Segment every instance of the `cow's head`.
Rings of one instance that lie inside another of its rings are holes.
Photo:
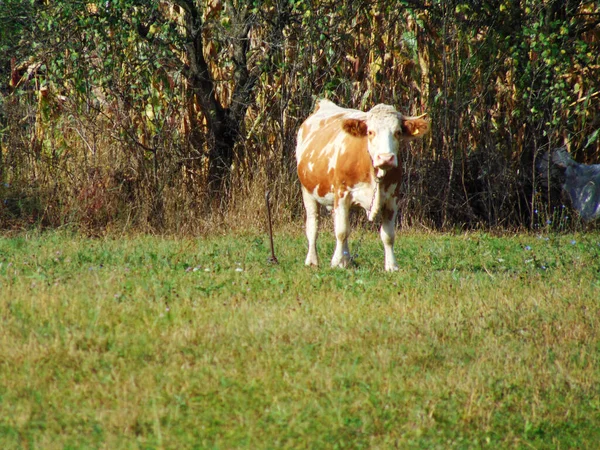
[[[386,170],[398,167],[398,151],[400,142],[423,137],[429,130],[429,121],[423,118],[426,114],[416,117],[407,117],[396,111],[393,106],[378,104],[367,113],[366,120],[356,119],[346,119],[343,123],[343,129],[352,136],[368,139],[368,149],[377,177],[382,177]]]

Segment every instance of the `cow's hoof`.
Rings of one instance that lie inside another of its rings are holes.
[[[345,269],[351,266],[352,262],[350,258],[344,258],[339,261],[340,262],[334,261],[332,261],[331,266],[333,268],[340,268]]]
[[[315,256],[313,256],[309,255],[305,260],[305,265],[308,266],[318,266],[318,258]]]

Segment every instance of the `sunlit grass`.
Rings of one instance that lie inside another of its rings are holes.
[[[387,448],[391,447],[452,448],[595,448],[600,439],[600,234],[492,236],[480,233],[460,235],[399,233],[396,252],[401,270],[393,275],[383,272],[383,252],[375,234],[362,236],[356,268],[344,271],[326,267],[334,244],[326,232],[320,239],[321,269],[304,268],[305,239],[297,232],[276,235],[278,265],[268,265],[267,239],[258,235],[181,239],[146,237],[91,239],[55,232],[0,239],[0,448],[194,448]]]

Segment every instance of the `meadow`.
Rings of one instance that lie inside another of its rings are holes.
[[[356,267],[346,270],[328,268],[334,243],[330,232],[320,235],[321,268],[304,268],[305,238],[299,230],[277,232],[275,241],[279,265],[269,264],[268,237],[255,233],[186,238],[141,235],[92,238],[66,232],[27,232],[0,238],[0,448],[147,448],[429,448],[597,448],[600,437],[600,234],[520,234],[399,232],[396,249],[400,272],[383,272],[383,252],[376,233],[359,231],[354,236],[360,240]]]

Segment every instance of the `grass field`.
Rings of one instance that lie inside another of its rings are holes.
[[[276,234],[279,265],[269,265],[267,237],[256,235],[180,239],[143,236],[95,239],[64,233],[24,234],[0,239],[0,448],[171,448],[546,448],[599,448],[600,432],[600,234],[518,235],[399,233],[396,248],[400,272],[383,273],[383,252],[375,232],[362,237],[357,267],[346,271],[327,267],[334,245],[330,232],[320,236],[321,269],[304,268],[305,240],[300,231]]]

